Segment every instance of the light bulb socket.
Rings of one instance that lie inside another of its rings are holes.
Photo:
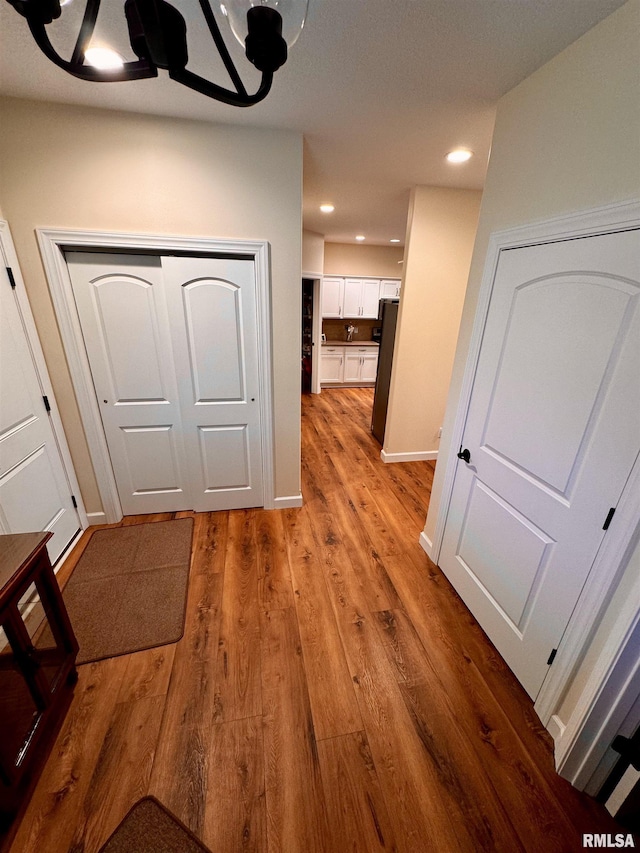
[[[286,63],[288,51],[286,42],[282,36],[282,18],[278,11],[270,7],[264,6],[256,6],[250,8],[247,13],[248,34],[245,40],[246,56],[259,71],[263,72],[272,73]]]
[[[9,3],[23,16],[34,23],[45,25],[60,17],[61,11],[60,0],[9,0]]]
[[[131,46],[138,59],[150,61],[156,67],[173,70],[184,69],[188,61],[188,55],[186,35],[186,23],[180,12],[164,0],[126,0],[125,9]]]

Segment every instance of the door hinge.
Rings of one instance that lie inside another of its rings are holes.
[[[50,413],[51,409],[48,399],[47,395],[43,395],[43,400],[46,411]]]
[[[6,267],[6,272],[9,280],[10,286],[14,289],[16,288],[16,284],[14,276],[12,270],[12,268],[8,267]]]
[[[77,509],[77,503],[76,499],[74,495],[71,495],[71,499],[73,506],[73,507]]]
[[[554,648],[549,656],[549,657],[547,661],[547,665],[550,666],[553,662],[557,653],[557,648]]]
[[[612,519],[615,513],[616,508],[612,507],[609,511],[606,518],[602,529],[606,531],[609,527]]]

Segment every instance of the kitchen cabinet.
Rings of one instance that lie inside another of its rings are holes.
[[[343,383],[351,383],[366,384],[371,383],[375,383],[378,357],[378,347],[362,347],[354,348],[345,348]]]
[[[343,317],[344,288],[344,279],[340,277],[324,277],[322,284],[322,292],[321,301],[323,318],[339,318]]]
[[[78,646],[45,548],[51,532],[0,535],[0,721],[0,831],[10,830],[12,820],[32,790],[70,703],[77,674],[75,663]]]
[[[400,294],[401,284],[401,280],[389,279],[384,279],[380,281],[379,298],[398,298]]]
[[[379,279],[346,278],[344,284],[343,318],[369,318],[376,319],[378,315],[378,307],[380,283]]]
[[[323,346],[321,350],[321,356],[320,379],[321,383],[342,383],[344,374],[344,347],[340,346],[334,347],[327,347]]]
[[[378,358],[378,346],[364,345],[330,346],[323,346],[321,358],[321,383],[335,385],[370,385],[375,384]]]

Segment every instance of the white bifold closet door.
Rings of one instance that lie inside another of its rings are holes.
[[[84,253],[66,254],[84,340],[121,504],[124,515],[183,510],[210,511],[263,505],[262,468],[255,269],[253,259],[173,257]]]

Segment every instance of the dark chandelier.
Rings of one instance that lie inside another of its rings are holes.
[[[263,100],[271,88],[274,72],[287,61],[288,48],[296,39],[304,23],[308,0],[228,0],[220,5],[237,39],[244,44],[247,58],[263,75],[255,94],[249,94],[236,69],[221,34],[209,0],[198,0],[211,35],[235,89],[226,89],[186,69],[188,61],[186,23],[182,14],[166,0],[126,0],[124,8],[129,34],[130,43],[137,60],[125,62],[117,69],[99,69],[87,63],[84,57],[93,36],[101,0],[87,0],[81,27],[70,59],[64,59],[53,46],[45,28],[61,15],[61,0],[7,0],[25,18],[35,41],[43,53],[55,64],[75,77],[93,82],[108,82],[158,77],[158,68],[167,70],[170,78],[209,97],[233,106],[246,107]],[[283,25],[287,31],[283,38]]]

